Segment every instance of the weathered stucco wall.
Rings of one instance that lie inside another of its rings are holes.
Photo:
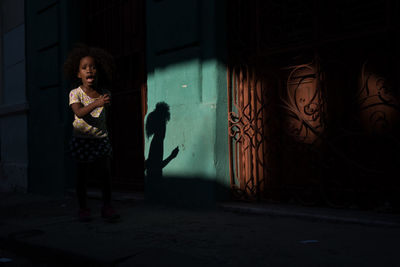
[[[2,51],[1,66],[1,91],[0,114],[0,128],[1,132],[0,137],[1,156],[0,167],[0,191],[13,191],[26,192],[28,189],[28,176],[27,172],[28,164],[27,133],[27,113],[28,107],[26,99],[25,48],[25,37],[24,0],[5,0],[0,2],[1,8],[1,24],[0,39]]]
[[[73,173],[71,161],[67,156],[67,142],[71,133],[71,129],[69,115],[68,98],[69,88],[62,74],[63,64],[71,45],[79,34],[79,6],[77,1],[59,0],[26,1],[26,12],[27,94],[30,105],[28,125],[29,165],[29,190],[36,193],[49,194],[61,194],[73,179]]]
[[[148,111],[147,115],[153,111],[157,103],[164,102],[170,106],[171,117],[166,127],[166,135],[163,143],[164,149],[163,159],[168,157],[173,149],[178,145],[180,152],[163,170],[162,175],[158,180],[147,176],[145,190],[147,198],[154,201],[187,205],[213,205],[217,199],[225,199],[227,195],[228,171],[226,101],[226,71],[224,61],[225,40],[223,33],[225,20],[224,15],[225,1],[205,1],[193,0],[187,1],[165,0],[163,1],[147,1],[148,95]],[[152,137],[145,140],[145,157],[148,158]]]

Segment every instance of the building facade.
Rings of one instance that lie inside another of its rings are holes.
[[[398,202],[399,184],[395,178],[399,171],[399,84],[397,80],[399,51],[398,3],[392,0],[336,1],[323,6],[315,0],[301,2],[285,1],[146,0],[141,1],[57,0],[17,1],[3,0],[1,27],[2,72],[0,117],[1,123],[1,166],[0,189],[8,191],[16,190],[58,195],[74,185],[74,164],[68,157],[67,142],[71,135],[72,114],[67,101],[70,86],[62,76],[63,62],[74,43],[81,42],[104,48],[115,56],[119,77],[114,87],[111,121],[111,137],[114,151],[113,166],[113,183],[116,190],[144,191],[148,201],[195,206],[209,206],[231,197],[244,200],[268,200],[289,201],[293,198],[306,205],[326,204],[343,207],[368,202],[371,196],[377,196],[370,206]],[[98,183],[95,178],[89,182],[95,187]]]
[[[122,77],[113,96],[113,116],[112,129],[115,157],[113,164],[114,181],[118,189],[143,190],[145,183],[144,172],[144,162],[147,157],[150,140],[144,137],[144,123],[147,112],[151,112],[159,101],[169,104],[171,115],[164,143],[166,153],[172,147],[179,146],[179,155],[164,168],[164,177],[189,178],[206,185],[198,198],[208,202],[215,198],[214,183],[223,183],[227,174],[226,145],[227,140],[226,129],[226,72],[219,54],[225,49],[220,33],[224,23],[223,16],[216,20],[215,14],[223,11],[224,3],[211,1],[185,1],[185,14],[179,12],[181,1],[112,1],[56,1],[16,1],[3,1],[2,41],[3,49],[3,75],[2,94],[3,98],[2,127],[2,173],[11,172],[10,164],[26,164],[21,179],[14,174],[2,175],[2,187],[6,190],[19,187],[23,191],[51,194],[59,194],[74,184],[74,165],[67,155],[67,142],[71,133],[71,113],[67,103],[69,85],[62,77],[62,66],[68,52],[76,42],[83,42],[105,48],[115,56]],[[6,14],[13,18],[16,12],[21,19],[16,25],[4,27],[4,21],[8,23]],[[15,103],[19,113],[7,110],[7,103]],[[6,189],[7,177],[15,184]],[[10,73],[8,68],[17,68],[21,73]],[[8,116],[14,124],[19,123],[19,130],[10,124]],[[15,85],[9,85],[8,81],[19,82]],[[118,121],[125,121],[123,129]],[[174,198],[172,194],[160,197]],[[123,28],[122,34],[115,29]],[[13,57],[9,58],[11,48]]]

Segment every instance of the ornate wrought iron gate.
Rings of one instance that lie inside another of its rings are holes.
[[[355,205],[378,206],[387,202],[400,208],[400,184],[394,177],[400,173],[400,126],[399,85],[396,74],[399,70],[397,63],[398,50],[395,39],[398,22],[393,16],[399,11],[398,2],[388,1],[339,1],[323,6],[317,0],[299,1],[247,1],[235,0],[228,3],[229,47],[228,76],[228,107],[231,186],[234,198],[246,200],[275,199],[281,201],[295,199],[307,205],[322,203],[337,207]]]

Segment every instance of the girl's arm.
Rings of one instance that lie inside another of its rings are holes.
[[[92,103],[86,106],[84,106],[80,103],[75,103],[71,104],[71,107],[75,115],[79,118],[81,118],[87,115],[95,109],[95,108],[103,106],[108,103],[110,103],[110,99],[108,95],[102,95],[96,100]]]

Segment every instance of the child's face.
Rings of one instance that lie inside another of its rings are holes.
[[[85,56],[87,57],[83,57],[80,61],[79,70],[77,76],[79,78],[82,80],[82,85],[87,88],[91,88],[93,85],[95,81],[96,75],[96,67],[94,58],[89,56]]]

